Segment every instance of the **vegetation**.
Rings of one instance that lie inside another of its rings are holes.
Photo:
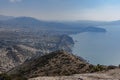
[[[109,65],[107,68],[107,70],[114,69],[118,68],[118,67],[113,65]]]
[[[8,74],[2,73],[4,74],[0,74],[0,80],[12,80],[11,76],[6,75]]]
[[[27,78],[26,78],[20,74],[10,75],[8,75],[4,73],[2,74],[0,74],[0,80],[27,80]]]
[[[97,72],[107,70],[107,67],[103,65],[97,64],[96,66],[94,65],[89,65],[89,72]]]
[[[66,75],[66,76],[74,74],[82,73],[87,72],[85,71],[89,68],[88,65],[90,65],[86,62],[83,61],[85,60],[81,60],[81,59],[77,57],[72,54],[70,54],[64,51],[55,51],[57,52],[53,52],[49,54],[39,57],[36,59],[31,60],[23,64],[17,68],[17,67],[8,73],[13,74],[23,74],[27,76],[25,77],[29,77],[44,76],[61,76]],[[15,72],[17,73],[14,73]]]

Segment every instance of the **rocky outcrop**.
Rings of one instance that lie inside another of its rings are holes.
[[[44,76],[55,76],[70,75],[74,74],[87,72],[88,68],[89,68],[89,64],[84,60],[72,54],[68,53],[64,51],[55,51],[57,52],[53,52],[43,56],[39,57],[35,59],[30,60],[17,67],[16,67],[8,72],[8,74],[24,74],[23,76],[27,77],[30,78],[28,77]]]

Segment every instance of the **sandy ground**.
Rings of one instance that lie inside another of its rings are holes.
[[[76,74],[72,76],[66,76],[52,77],[42,77],[32,78],[28,80],[120,80],[120,69],[113,69],[115,70],[111,70],[103,73],[96,73],[82,74]]]

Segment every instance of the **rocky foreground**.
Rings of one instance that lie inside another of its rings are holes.
[[[58,51],[57,51],[41,56],[34,59],[31,59],[25,62],[19,66],[16,67],[7,72],[8,75],[13,77],[13,79],[11,80],[18,80],[18,79],[14,79],[16,75],[17,76],[20,75],[24,78],[27,78],[23,80],[27,80],[59,80],[120,80],[120,68],[116,66],[110,66],[98,65],[93,65],[87,62],[82,58],[74,55],[62,50]],[[22,80],[24,79],[19,79],[21,80]]]
[[[47,55],[41,56],[35,59],[32,59],[26,62],[21,65],[16,67],[8,72],[8,74],[12,75],[15,74],[22,74],[23,76],[28,78],[42,76],[61,76],[68,75],[66,76],[74,74],[85,73],[86,71],[90,71],[89,68],[89,63],[88,63],[81,58],[73,55],[73,54],[68,53],[64,51],[57,51],[55,52],[50,53]]]
[[[59,76],[55,77],[41,77],[31,78],[28,80],[120,80],[120,69],[112,69],[114,70],[110,70],[103,73],[102,72],[98,73],[92,73],[80,74],[76,74],[72,76],[61,76],[57,77]]]

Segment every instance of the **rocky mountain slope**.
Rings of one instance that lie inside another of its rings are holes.
[[[82,58],[74,55],[63,50],[57,50],[59,51],[52,52],[48,54],[39,56],[25,61],[24,63],[12,69],[5,73],[8,73],[6,74],[0,74],[0,79],[3,79],[10,78],[9,80],[42,80],[119,80],[120,78],[120,68],[116,66],[109,66],[99,65],[94,65],[90,64],[85,60]]]
[[[26,33],[10,31],[0,31],[0,72],[4,72],[9,70],[14,67],[20,65],[18,64],[22,64],[25,61],[31,58],[35,58],[39,56],[46,54],[44,53],[49,53],[60,49],[67,50],[65,51],[71,52],[72,46],[73,48],[74,43],[71,37],[70,37],[66,35],[52,35],[40,34],[34,35],[34,33],[30,34],[32,33]]]
[[[8,74],[21,74],[26,77],[31,78],[29,77],[45,76],[56,76],[69,75],[74,74],[87,72],[89,69],[89,64],[83,59],[72,54],[70,54],[64,51],[55,51],[57,52],[53,52],[43,56],[41,56],[35,59],[30,59],[32,60],[27,61],[21,65],[17,67],[16,67],[8,72]]]
[[[36,54],[34,49],[33,51],[30,47],[24,46],[25,47],[30,48],[28,49],[23,48],[25,49],[23,49],[21,45],[12,45],[14,46],[10,45],[12,46],[8,46],[4,48],[1,48],[0,51],[0,71],[2,72],[7,71],[16,66],[23,63],[25,60]]]
[[[65,51],[61,50],[60,50],[42,56],[36,57],[38,58],[31,59],[25,62],[19,66],[16,67],[7,72],[7,74],[11,76],[12,75],[22,75],[22,77],[27,78],[30,80],[119,80],[120,78],[120,68],[116,66],[109,66],[99,65],[94,65],[90,64],[85,60],[82,58],[74,55]]]

